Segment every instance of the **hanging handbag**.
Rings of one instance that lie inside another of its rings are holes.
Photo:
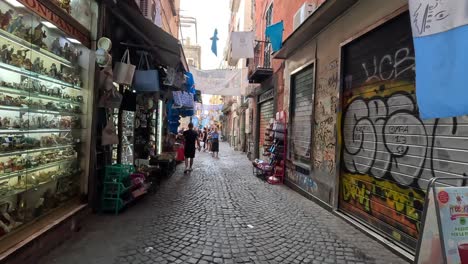
[[[136,110],[136,93],[132,92],[130,89],[126,89],[123,94],[123,98],[121,108],[122,110],[135,112]]]
[[[98,107],[102,108],[120,108],[122,101],[122,95],[114,88],[110,89],[112,90],[107,91],[103,91],[103,93],[100,98]]]
[[[182,92],[180,91],[173,91],[172,93],[174,102],[172,106],[173,109],[177,109],[182,107],[183,106],[182,99]]]
[[[114,88],[113,83],[113,72],[111,67],[109,66],[102,69],[99,74],[99,82],[98,87],[103,90],[108,91]]]
[[[133,89],[140,92],[156,92],[160,90],[159,76],[159,72],[155,69],[151,69],[149,64],[147,55],[148,54],[144,53],[140,55],[140,59],[137,70],[135,71],[135,75],[133,83]],[[144,69],[144,64],[146,64],[146,69]]]
[[[124,52],[122,59],[121,60],[121,61],[116,63],[114,68],[113,75],[113,79],[115,83],[126,85],[131,85],[132,83],[135,71],[135,65],[132,65],[130,61],[130,53],[128,49]]]
[[[112,145],[117,144],[119,143],[119,139],[117,133],[116,135],[115,127],[113,124],[112,119],[111,119],[107,121],[107,124],[102,131],[102,141],[101,143],[103,146],[108,145]]]

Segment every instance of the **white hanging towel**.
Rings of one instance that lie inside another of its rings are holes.
[[[232,32],[231,35],[231,43],[232,57],[233,59],[250,58],[254,58],[254,32],[252,31],[248,31],[244,32]]]

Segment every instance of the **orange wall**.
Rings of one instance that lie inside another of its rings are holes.
[[[310,3],[315,2],[318,6],[327,0],[255,0],[255,26],[256,40],[265,40],[265,13],[272,2],[273,4],[273,24],[282,21],[284,24],[283,41],[287,39],[293,32],[293,24],[294,16],[298,9],[306,2]],[[273,60],[272,65],[274,74],[276,75],[276,81],[275,85],[277,89],[277,96],[278,100],[277,109],[283,109],[283,94],[284,86],[283,71],[284,69],[283,60]]]
[[[176,38],[178,38],[179,28],[178,29],[179,18],[180,0],[160,0],[161,4],[162,14],[161,13],[163,24],[163,29],[167,32],[169,33]],[[174,15],[171,2],[175,7],[176,12]]]

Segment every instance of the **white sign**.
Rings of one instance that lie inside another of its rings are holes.
[[[244,90],[248,85],[247,73],[247,69],[232,69],[204,70],[199,70],[192,67],[191,72],[193,75],[195,83],[195,87],[197,90],[201,90],[203,94],[217,95],[232,96],[241,96],[242,86]]]
[[[440,33],[468,24],[468,1],[464,0],[411,0],[409,1],[411,24],[414,37],[420,37]]]

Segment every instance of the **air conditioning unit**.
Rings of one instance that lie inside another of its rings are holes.
[[[317,8],[317,4],[315,3],[307,3],[307,2],[303,4],[295,14],[294,16],[293,23],[293,30],[296,30]]]
[[[142,13],[144,17],[153,22],[154,22],[155,17],[156,13],[156,7],[155,0],[139,0],[140,4],[139,6]]]

